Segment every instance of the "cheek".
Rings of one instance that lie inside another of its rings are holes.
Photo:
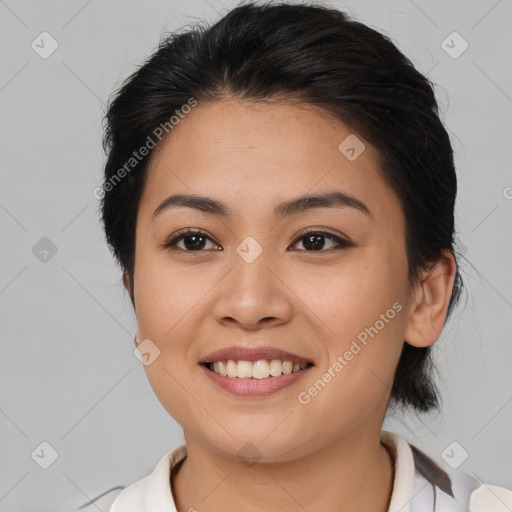
[[[167,343],[176,338],[183,326],[191,321],[208,291],[212,286],[211,280],[214,276],[210,274],[200,274],[194,266],[183,264],[171,264],[170,258],[166,256],[165,251],[141,251],[136,264],[135,279],[135,299],[138,323],[141,335],[150,336]]]
[[[135,299],[139,337],[149,338],[156,356],[150,365],[145,365],[145,370],[149,381],[155,393],[162,404],[172,415],[188,406],[188,402],[183,399],[183,386],[190,377],[190,372],[198,370],[196,361],[190,360],[191,355],[189,348],[199,323],[198,316],[202,302],[211,285],[198,278],[197,273],[193,271],[188,272],[184,266],[170,265],[158,254],[141,252],[136,262],[135,281]]]
[[[311,391],[317,401],[317,406],[329,410],[329,403],[334,403],[355,413],[361,415],[370,410],[383,393],[390,391],[395,370],[402,347],[406,323],[405,314],[405,302],[407,287],[405,260],[398,255],[393,258],[385,258],[378,255],[371,256],[369,250],[365,256],[351,261],[332,272],[319,272],[315,275],[304,273],[295,290],[308,306],[310,319],[314,319],[324,347],[325,357],[319,372],[321,382],[312,380],[308,385],[314,387]],[[329,390],[323,392],[324,384]]]
[[[326,332],[331,332],[329,337],[344,340],[354,337],[365,328],[373,325],[395,302],[399,302],[404,310],[407,288],[406,261],[397,254],[386,257],[380,256],[377,250],[362,251],[338,265],[328,268],[306,269],[294,280],[293,289],[297,296],[303,301],[322,324]]]
[[[178,420],[183,427],[193,428],[195,423],[209,420],[202,417],[203,411],[191,397],[197,393],[190,391],[191,372],[196,372],[200,370],[196,362],[191,360],[190,346],[201,322],[198,317],[201,307],[201,303],[208,291],[208,284],[200,279],[195,272],[165,264],[158,257],[146,258],[141,257],[137,263],[135,297],[139,335],[152,341],[157,357],[148,365],[144,366],[147,378],[157,398],[170,415]],[[186,422],[191,418],[196,418],[189,427]]]

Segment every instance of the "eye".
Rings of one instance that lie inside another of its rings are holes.
[[[201,252],[207,244],[207,241],[213,242],[205,233],[199,230],[181,230],[162,245],[169,250],[176,246],[179,250],[187,252]],[[185,247],[178,247],[178,243],[183,242]]]
[[[178,232],[162,245],[165,248],[175,250],[174,248],[186,252],[203,252],[204,249],[213,249],[207,247],[208,242],[212,243],[214,247],[219,247],[210,237],[200,230],[194,230],[186,229]],[[299,249],[308,252],[325,252],[325,240],[329,240],[335,247],[327,247],[328,250],[338,250],[353,246],[353,244],[342,238],[328,232],[312,230],[300,233],[291,246],[295,245],[299,242],[302,242],[304,249]],[[178,245],[183,241],[183,247]]]
[[[328,247],[328,250],[338,250],[353,246],[352,243],[331,233],[323,231],[317,231],[311,230],[309,231],[300,233],[292,245],[302,242],[303,246],[307,252],[328,252],[320,250],[325,248],[325,239],[327,239],[334,243],[334,247]]]

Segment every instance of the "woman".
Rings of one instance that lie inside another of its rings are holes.
[[[165,409],[183,427],[185,442],[162,457],[152,474],[121,491],[110,512],[277,510],[401,512],[511,510],[512,491],[485,484],[460,470],[449,474],[398,435],[381,429],[388,407],[410,407],[422,412],[438,408],[438,394],[431,376],[430,352],[457,300],[462,286],[453,247],[456,178],[449,137],[440,120],[432,85],[386,37],[334,9],[305,5],[243,3],[211,27],[197,28],[167,38],[149,60],[124,83],[109,106],[104,144],[108,156],[104,184],[99,192],[107,241],[121,267],[138,321],[135,343],[152,388]]]

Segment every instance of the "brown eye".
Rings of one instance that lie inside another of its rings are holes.
[[[165,242],[162,247],[172,250],[178,250],[186,252],[202,252],[213,249],[218,246],[212,239],[203,232],[198,230],[182,230]],[[332,250],[338,250],[352,246],[353,244],[331,233],[322,231],[310,231],[300,235],[292,245],[302,242],[304,248],[300,250],[308,252],[326,252]],[[209,241],[213,246],[207,247]],[[183,246],[179,246],[180,242]]]
[[[294,243],[294,245],[302,241],[303,246],[305,251],[310,252],[327,252],[327,250],[336,250],[342,249],[351,246],[352,244],[345,240],[337,236],[327,232],[317,231],[310,231],[300,235],[300,236]],[[329,247],[324,251],[326,244],[325,240],[329,240],[334,243],[334,247]]]
[[[164,243],[163,247],[170,249],[175,247],[179,250],[187,252],[202,252],[205,248],[208,242],[208,241],[213,242],[206,234],[201,231],[195,230],[186,230],[180,232]],[[183,241],[183,246],[179,248],[178,244]],[[212,249],[210,247],[206,249]]]

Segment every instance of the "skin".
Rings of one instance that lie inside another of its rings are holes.
[[[387,511],[392,491],[394,474],[393,460],[379,438],[403,341],[418,347],[431,345],[438,339],[444,323],[455,274],[455,260],[448,250],[414,286],[408,281],[404,216],[396,195],[381,178],[376,161],[377,151],[359,135],[367,148],[352,162],[339,151],[338,146],[352,132],[343,123],[312,107],[283,104],[251,105],[227,98],[216,103],[198,104],[157,148],[152,157],[137,219],[134,288],[126,274],[123,282],[133,298],[138,324],[137,339],[151,339],[161,353],[145,370],[152,388],[165,409],[182,426],[189,455],[173,474],[172,491],[179,512],[193,507],[202,512],[246,510],[349,511],[360,510]],[[271,345],[313,360],[316,366],[294,384],[268,397],[237,398],[208,381],[197,361],[212,351],[236,344],[247,346]],[[308,390],[365,329],[373,325],[396,302],[403,307],[308,404],[299,403],[298,394]],[[308,193],[320,193],[338,191],[354,196],[368,207],[370,215],[351,207],[314,208],[277,221],[272,217],[275,205]],[[167,196],[178,193],[207,196],[224,202],[234,214],[228,219],[186,207],[173,207],[152,218],[154,210]],[[184,239],[171,249],[162,246],[178,230],[190,227],[204,231],[207,237],[203,248],[188,250]],[[307,248],[307,240],[295,236],[302,230],[328,232],[354,244],[337,250],[336,242],[324,237],[324,247],[315,251]],[[254,262],[248,264],[235,250],[250,235],[264,250]],[[236,455],[248,441],[258,448],[260,460],[250,467]]]

